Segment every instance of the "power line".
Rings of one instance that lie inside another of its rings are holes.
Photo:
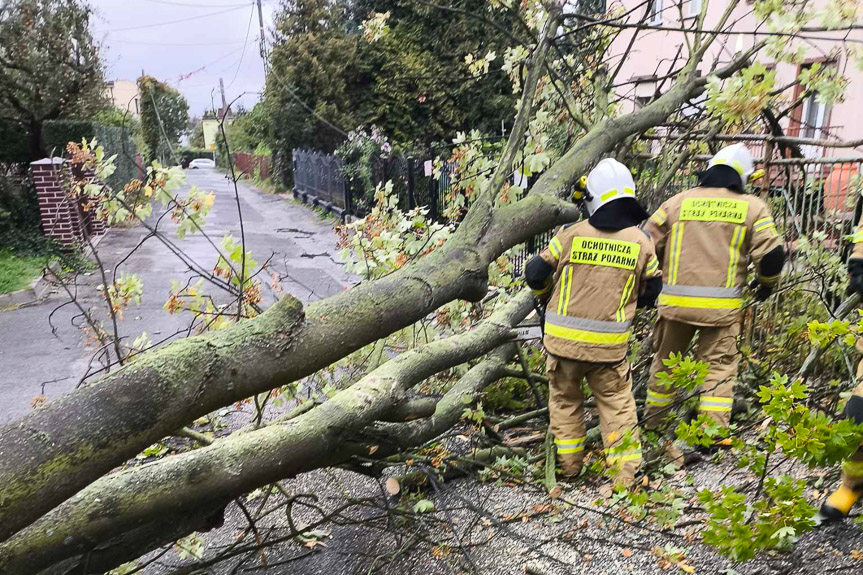
[[[210,66],[225,59],[234,54],[235,54],[241,50],[239,48],[226,53],[221,56],[186,74],[181,75],[178,80],[178,83],[204,70]]]
[[[215,46],[238,45],[244,42],[241,38],[240,39],[232,40],[216,42],[186,43],[147,42],[120,40],[112,41],[112,44],[127,44],[132,45],[155,46],[193,47],[194,46]]]
[[[151,28],[187,22],[201,19],[237,10],[241,8],[245,8],[248,5],[244,4],[222,10],[200,15],[177,20],[143,25],[111,29],[96,32],[98,33],[105,32],[115,32]]]
[[[167,0],[143,0],[146,2],[165,5],[199,8],[241,7],[245,4],[211,4],[207,3],[201,4],[179,2],[175,2]]]
[[[253,2],[251,11],[247,27],[246,37],[243,46],[243,50],[239,62],[232,78],[227,87],[230,88],[238,77],[238,74],[242,65],[250,34],[252,21],[256,10],[254,2]]]

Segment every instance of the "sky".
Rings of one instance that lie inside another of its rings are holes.
[[[260,31],[255,0],[89,0],[96,13],[91,26],[95,39],[102,44],[107,80],[135,80],[142,71],[177,88],[188,99],[190,115],[199,116],[215,102],[218,107],[221,100],[218,88],[219,77],[223,78],[228,102],[240,96],[239,102],[250,109],[259,98],[258,94],[264,86],[264,71],[260,53]],[[279,0],[262,0],[264,24],[268,37]]]

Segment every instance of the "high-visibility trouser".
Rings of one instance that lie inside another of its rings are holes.
[[[660,317],[657,322],[653,337],[653,358],[648,385],[647,397],[642,423],[646,429],[662,430],[666,427],[665,423],[672,414],[672,407],[678,395],[676,389],[668,389],[658,381],[657,374],[666,370],[664,362],[673,352],[685,354],[697,331],[698,337],[694,355],[697,360],[708,363],[709,371],[698,392],[700,399],[699,409],[722,426],[729,426],[739,358],[737,347],[737,339],[740,333],[740,324],[736,322],[730,325],[717,327],[701,327]]]
[[[845,486],[855,491],[859,491],[863,490],[863,443],[857,450],[857,451],[843,463],[842,470],[842,481]],[[860,401],[863,401],[863,359],[857,366],[857,385],[852,393],[852,398],[849,399],[849,408],[852,404],[856,410],[860,410]],[[846,413],[859,422],[863,418],[863,414],[857,413]]]
[[[636,427],[637,417],[629,365],[626,360],[612,364],[581,362],[549,355],[547,366],[550,392],[549,405],[552,432],[555,439],[558,461],[565,475],[575,475],[579,473],[583,464],[586,433],[584,417],[584,399],[583,380],[586,379],[596,403],[600,421],[600,427],[607,463],[616,468],[614,483],[627,485],[631,482],[642,461],[641,448]]]

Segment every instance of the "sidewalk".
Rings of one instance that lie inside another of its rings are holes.
[[[0,426],[28,412],[34,397],[44,392],[49,401],[73,389],[98,350],[84,345],[80,313],[72,304],[53,311],[69,299],[62,293],[55,293],[38,305],[0,313]],[[260,264],[271,257],[274,271],[288,274],[281,288],[307,303],[336,293],[357,282],[336,261],[335,237],[331,221],[322,220],[316,213],[283,197],[265,194],[245,182],[240,182],[240,200],[247,248]],[[169,294],[172,279],[184,282],[190,275],[188,267],[157,238],[151,238],[135,249],[149,233],[142,225],[131,229],[113,228],[100,242],[99,253],[110,276],[118,262],[134,251],[118,268],[118,272],[137,273],[143,278],[144,294],[140,306],[130,305],[118,327],[122,337],[133,340],[145,331],[155,343],[187,327],[191,316],[187,314],[171,315],[162,308]],[[216,199],[204,229],[216,245],[224,234],[231,233],[238,242],[241,233],[232,183],[216,170],[187,170],[187,185],[215,191]],[[160,227],[170,241],[204,269],[211,270],[216,264],[217,252],[200,233],[178,240],[168,217]],[[97,309],[109,327],[102,300],[94,288],[102,282],[98,272],[79,278],[79,301],[83,306]],[[271,290],[263,286],[264,306],[268,307],[274,300]],[[217,297],[218,289],[205,283],[206,291]],[[53,334],[48,319],[52,312],[51,322],[57,330]],[[263,284],[269,283],[270,277],[261,277]]]

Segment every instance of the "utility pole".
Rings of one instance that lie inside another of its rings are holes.
[[[264,66],[265,76],[266,78],[267,68],[266,48],[265,39],[265,32],[261,0],[257,0],[257,8],[259,19],[260,43],[260,53]]]
[[[221,93],[222,106],[223,114],[227,114],[227,103],[224,85],[223,80],[220,76],[219,80],[219,84]]]

